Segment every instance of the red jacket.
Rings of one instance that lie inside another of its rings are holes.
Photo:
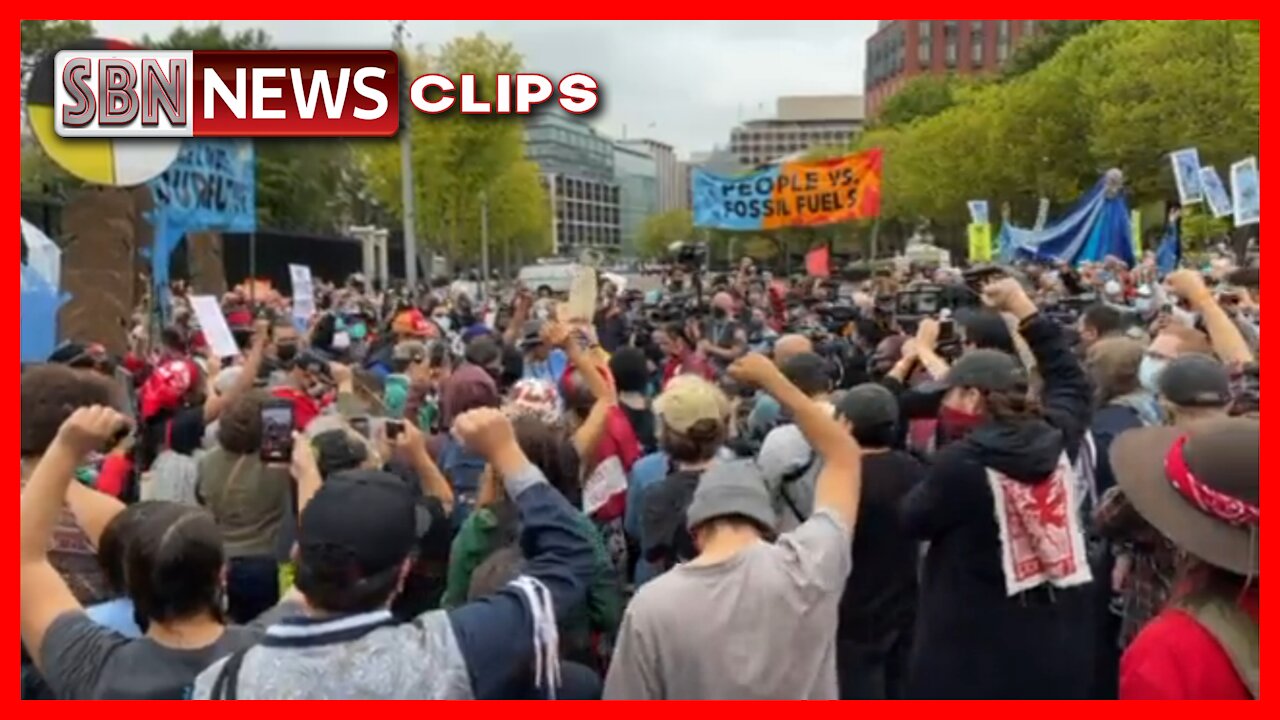
[[[294,410],[294,428],[299,432],[303,431],[320,413],[322,409],[321,405],[306,393],[288,386],[281,386],[270,391],[273,397],[292,401]]]
[[[1188,613],[1176,608],[1167,608],[1148,624],[1125,652],[1121,660],[1119,698],[1126,699],[1253,700],[1227,653],[1214,636]],[[1255,591],[1243,599],[1241,607],[1256,620],[1258,616],[1258,597]]]
[[[698,375],[709,381],[714,382],[716,378],[714,370],[704,357],[695,352],[690,352],[681,359],[669,358],[664,366],[662,384],[663,389],[676,376],[682,374],[693,374]]]

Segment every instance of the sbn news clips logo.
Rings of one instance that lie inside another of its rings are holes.
[[[396,134],[400,119],[400,71],[398,55],[391,51],[202,51],[64,50],[55,55],[54,117],[56,134],[64,138],[297,137],[380,137]],[[409,100],[418,111],[432,115],[453,111],[466,115],[529,114],[536,106],[556,100],[564,111],[576,114],[587,113],[599,104],[598,83],[586,73],[568,74],[555,83],[539,73],[497,74],[493,99],[479,100],[477,90],[480,79],[468,74],[455,79],[439,74],[425,74],[409,83]]]

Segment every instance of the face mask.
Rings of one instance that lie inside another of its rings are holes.
[[[364,339],[367,334],[367,325],[363,322],[357,322],[350,325],[348,329],[351,338],[358,341]]]
[[[1150,312],[1152,303],[1151,298],[1138,297],[1134,303],[1135,308],[1139,313],[1146,314]]]
[[[1170,307],[1172,317],[1180,323],[1188,327],[1195,328],[1199,320],[1199,314],[1182,308],[1175,304]]]
[[[282,344],[277,346],[277,357],[280,361],[288,363],[293,361],[297,354],[298,349],[295,344],[289,343],[291,344]]]
[[[441,316],[434,316],[433,319],[436,323],[443,331],[447,332],[451,330],[451,318],[445,314]]]
[[[939,417],[939,425],[943,442],[949,442],[961,439],[984,421],[984,416],[953,408],[943,405],[940,410]]]
[[[1139,380],[1142,387],[1153,394],[1159,394],[1159,389],[1158,384],[1160,375],[1168,364],[1168,360],[1148,356],[1144,356],[1141,361],[1139,368]]]

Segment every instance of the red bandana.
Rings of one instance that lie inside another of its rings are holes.
[[[1185,460],[1184,451],[1188,436],[1182,436],[1171,447],[1166,457],[1165,468],[1167,478],[1180,495],[1204,513],[1237,527],[1259,524],[1259,507],[1222,493],[1200,482],[1191,471]]]

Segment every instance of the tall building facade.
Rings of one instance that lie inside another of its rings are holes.
[[[685,207],[684,198],[685,194],[682,189],[680,165],[673,147],[666,143],[651,139],[638,139],[636,140],[622,140],[618,144],[622,146],[643,149],[652,156],[656,170],[657,184],[657,212],[661,213],[679,209]]]
[[[1035,34],[1037,20],[894,20],[883,21],[867,43],[865,88],[867,116],[874,118],[886,100],[903,87],[910,79],[923,74],[976,74],[999,69],[1019,43]]]
[[[657,161],[651,149],[643,143],[619,143],[614,145],[614,165],[615,181],[619,189],[620,238],[620,254],[634,258],[640,233],[646,219],[659,211],[660,178]]]
[[[615,153],[612,141],[597,132],[579,117],[559,112],[551,111],[530,115],[525,128],[527,157],[538,165],[551,203],[553,254],[574,257],[581,248],[588,247],[619,251],[622,243],[620,206],[621,192],[614,173]]]
[[[847,144],[863,127],[865,118],[863,97],[851,95],[835,96],[791,96],[778,98],[776,118],[749,120],[733,129],[728,149],[740,164],[751,166],[772,162],[819,146]]]

